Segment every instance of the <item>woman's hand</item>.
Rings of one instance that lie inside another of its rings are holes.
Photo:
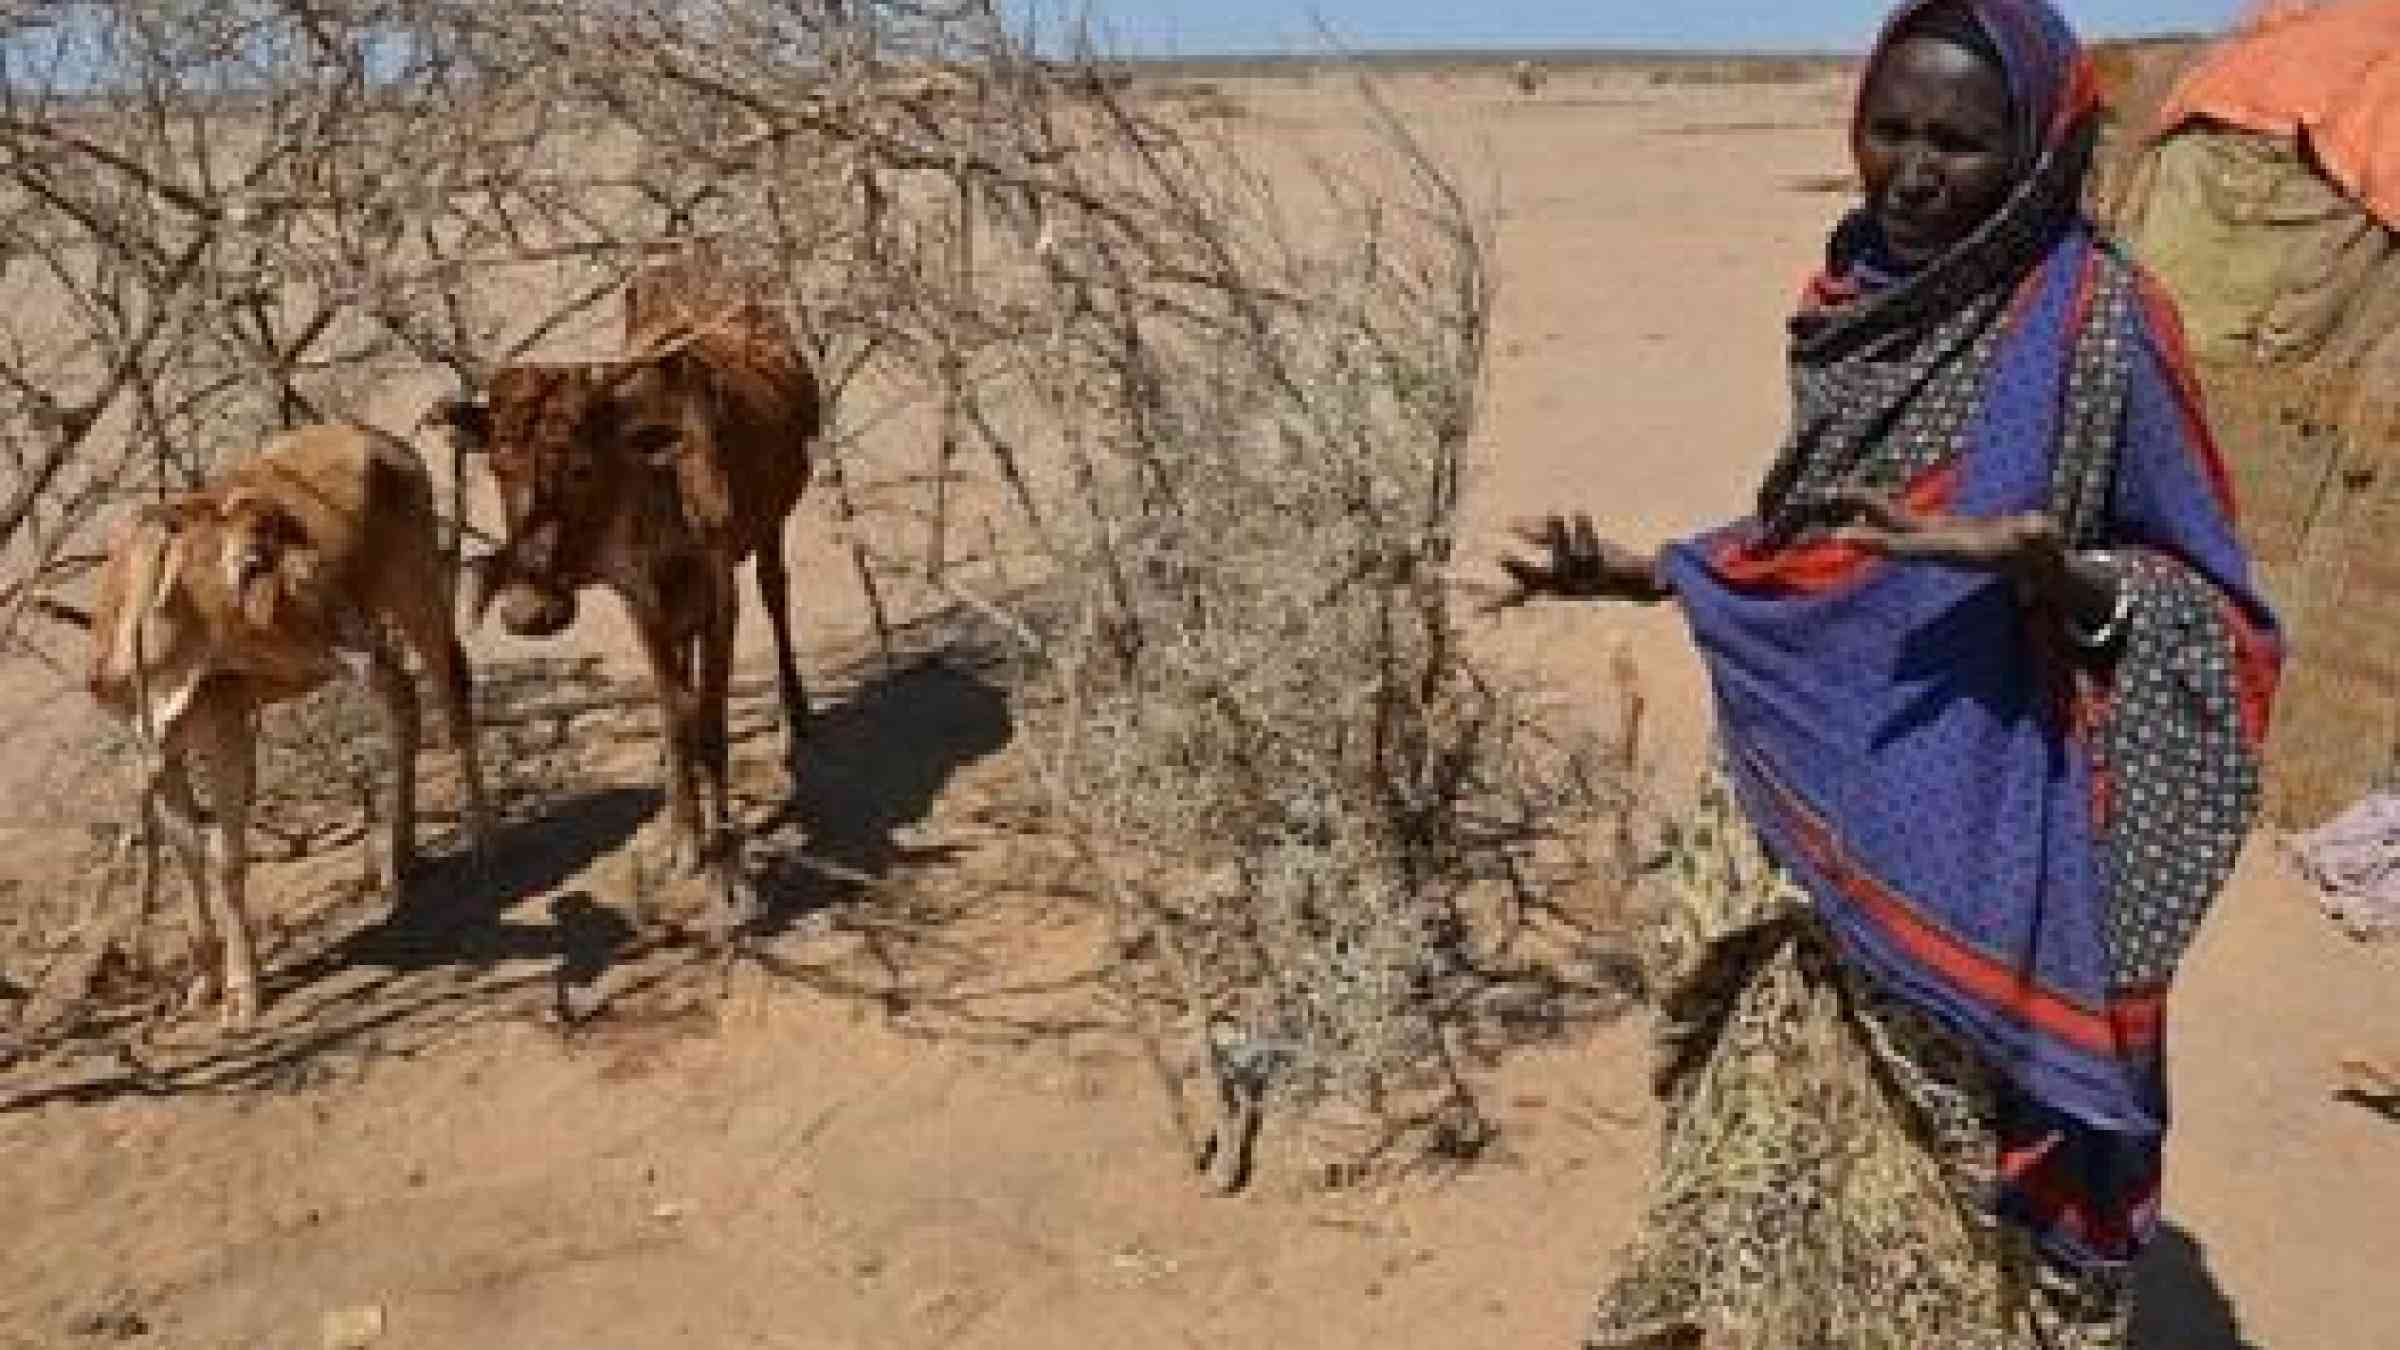
[[[2011,579],[2022,602],[2045,602],[2065,615],[2083,631],[2092,632],[2108,622],[2124,581],[2111,570],[2073,555],[2054,521],[2038,512],[1981,519],[1924,515],[1886,497],[1846,496],[1838,504],[1856,513],[1852,521],[1832,531],[1835,539],[1887,557],[1924,561],[1999,573]]]
[[[1600,539],[1588,514],[1577,513],[1571,521],[1554,514],[1539,522],[1519,522],[1513,529],[1518,538],[1542,553],[1538,561],[1512,556],[1502,558],[1499,565],[1513,581],[1512,589],[1487,606],[1492,609],[1512,607],[1543,595],[1577,599],[1613,599],[1652,603],[1672,594],[1657,574],[1657,555],[1640,553]]]

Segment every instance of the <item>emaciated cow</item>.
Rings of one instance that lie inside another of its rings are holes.
[[[470,576],[475,612],[496,598],[503,626],[521,637],[555,636],[573,621],[579,589],[605,585],[625,604],[651,664],[663,722],[674,867],[687,876],[713,870],[731,923],[752,920],[756,904],[741,877],[729,804],[727,698],[739,606],[735,569],[755,556],[757,590],[773,631],[788,763],[796,769],[808,709],[792,640],[782,528],[810,481],[812,442],[821,429],[821,393],[814,373],[779,313],[741,291],[707,246],[700,246],[644,268],[627,285],[623,358],[593,363],[509,365],[492,372],[479,396],[439,400],[426,418],[447,425],[462,450],[484,452],[504,508],[506,539]]]
[[[480,848],[489,824],[470,709],[471,675],[451,621],[448,566],[438,544],[433,488],[423,463],[405,442],[369,427],[328,423],[285,433],[200,490],[136,508],[113,528],[94,607],[88,688],[99,704],[131,726],[141,759],[141,810],[153,839],[162,825],[189,881],[196,972],[186,1006],[209,1002],[221,976],[222,1019],[231,1028],[249,1025],[259,1011],[258,978],[245,907],[246,832],[255,779],[254,710],[310,693],[344,670],[364,681],[382,705],[393,744],[395,790],[382,880],[393,893],[414,865],[415,759],[421,730],[416,690],[392,639],[395,631],[435,678],[467,794],[469,826]],[[207,788],[205,817],[187,771],[198,759]],[[155,854],[144,868],[145,893],[156,884]]]

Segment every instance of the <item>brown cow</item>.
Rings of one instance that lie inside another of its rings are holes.
[[[605,585],[625,603],[651,664],[663,720],[675,869],[686,874],[714,870],[730,920],[740,925],[754,916],[754,901],[741,881],[728,801],[727,695],[739,606],[735,569],[755,555],[757,589],[773,632],[788,763],[796,768],[807,711],[791,633],[782,528],[808,484],[822,407],[817,379],[779,313],[744,295],[704,246],[652,265],[634,276],[625,295],[627,356],[603,363],[510,365],[493,372],[479,398],[437,401],[426,418],[447,424],[463,450],[485,452],[504,507],[507,537],[498,552],[476,562],[474,611],[496,596],[504,626],[521,637],[553,636],[573,622],[580,588]]]
[[[201,490],[135,509],[113,529],[93,617],[88,689],[102,706],[131,726],[142,761],[141,808],[153,838],[162,824],[189,878],[196,972],[189,1002],[204,1003],[221,972],[224,1023],[245,1027],[259,1012],[258,980],[244,903],[247,823],[255,776],[252,712],[311,692],[344,670],[364,680],[385,709],[396,777],[382,880],[394,893],[414,862],[415,762],[420,730],[416,689],[392,642],[395,630],[435,677],[468,796],[469,825],[480,847],[488,821],[470,711],[471,676],[451,621],[448,568],[439,548],[432,485],[422,462],[407,444],[383,432],[356,425],[318,425],[283,434]],[[186,767],[200,760],[210,808],[205,823]],[[155,885],[155,854],[144,872],[145,891]],[[222,945],[221,964],[207,959],[213,945]]]

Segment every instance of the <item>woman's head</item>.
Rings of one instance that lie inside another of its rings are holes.
[[[1870,212],[1894,260],[1911,267],[1930,261],[1967,237],[1995,213],[2036,166],[2043,151],[2093,104],[2088,66],[2064,21],[2043,0],[1913,0],[1895,13],[1871,59],[1863,82],[1853,142]]]
[[[1898,261],[1913,266],[1929,261],[1968,236],[2009,197],[2024,157],[2015,141],[2011,94],[1999,60],[1958,37],[1927,25],[1899,34],[1876,63],[1864,89],[1857,143],[1858,168],[1884,243]]]

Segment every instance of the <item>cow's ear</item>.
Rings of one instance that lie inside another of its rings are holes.
[[[479,400],[456,396],[446,396],[435,401],[420,420],[420,425],[441,425],[451,432],[460,448],[470,452],[481,451],[488,446],[491,431],[490,408]]]
[[[190,553],[190,543],[187,536],[180,533],[167,533],[158,545],[156,568],[149,594],[141,598],[143,615],[156,614],[165,608],[174,592],[181,586]]]

